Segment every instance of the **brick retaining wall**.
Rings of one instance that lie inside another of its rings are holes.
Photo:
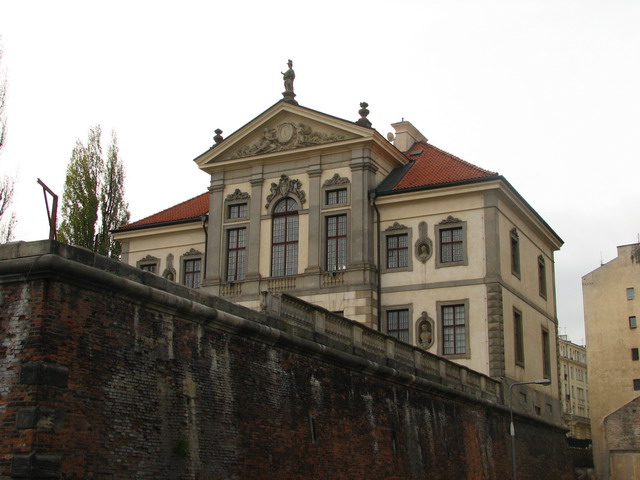
[[[496,395],[466,392],[461,379],[477,374],[470,372],[452,380],[406,368],[309,335],[299,334],[281,318],[248,310],[214,297],[205,296],[143,271],[53,242],[11,244],[0,248],[0,478],[131,479],[509,479],[511,468],[508,414]],[[517,420],[519,479],[571,479],[571,466],[562,428],[522,415]],[[478,383],[494,385],[484,377]]]

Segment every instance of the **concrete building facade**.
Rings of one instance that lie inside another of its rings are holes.
[[[591,421],[595,468],[599,479],[630,480],[640,478],[640,416],[637,409],[640,395],[640,361],[639,357],[640,337],[637,327],[637,317],[640,313],[640,302],[637,297],[640,292],[640,244],[618,246],[617,257],[586,275],[582,279],[588,360]]]
[[[502,175],[470,164],[430,144],[424,135],[407,120],[394,124],[395,134],[386,139],[370,126],[367,107],[360,110],[361,118],[354,123],[281,100],[224,140],[218,133],[215,145],[194,160],[200,169],[210,176],[209,193],[117,230],[115,237],[123,243],[123,260],[192,286],[254,309],[261,309],[261,292],[287,293],[497,379],[509,382],[551,378],[552,386],[538,386],[518,397],[515,408],[560,422],[554,258],[563,241]],[[206,196],[208,207],[198,203]]]
[[[565,424],[569,429],[568,435],[573,438],[580,439],[591,439],[588,379],[587,362],[587,351],[585,347],[571,342],[566,335],[560,335],[559,340],[559,353],[560,375],[561,397],[563,409],[563,419]]]

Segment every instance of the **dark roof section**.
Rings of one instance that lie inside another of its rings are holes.
[[[200,221],[201,216],[208,213],[209,209],[209,194],[206,192],[193,198],[152,215],[118,228],[113,232],[121,232],[139,229]]]

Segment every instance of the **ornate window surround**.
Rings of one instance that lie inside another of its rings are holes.
[[[436,258],[435,267],[438,268],[460,266],[464,266],[468,265],[468,255],[467,232],[467,222],[454,217],[450,215],[444,220],[435,226],[435,236],[437,244],[436,249]],[[463,260],[454,262],[442,262],[441,257],[441,230],[451,229],[452,228],[462,228]]]
[[[297,204],[297,208],[299,215],[303,210],[303,206],[306,201],[306,194],[302,188],[302,182],[297,179],[291,179],[285,174],[280,176],[279,183],[271,182],[270,193],[267,197],[265,206],[268,216],[273,216],[273,210],[275,206],[281,200],[285,198],[292,198]]]
[[[381,273],[386,273],[410,271],[413,271],[413,247],[412,249],[413,242],[412,237],[413,229],[397,222],[394,223],[381,232],[381,240],[380,238],[382,252],[380,269]],[[406,267],[391,268],[387,267],[387,237],[395,235],[400,235],[405,233],[407,236],[407,256],[408,258]]]
[[[200,285],[203,281],[204,267],[204,257],[203,253],[198,250],[191,248],[190,250],[181,255],[179,260],[180,272],[180,284],[185,286],[185,276],[186,272],[184,267],[185,265],[185,261],[190,260],[200,259],[201,262],[200,267]]]
[[[160,262],[161,262],[160,258],[155,257],[149,254],[136,262],[136,267],[140,269],[145,266],[155,265],[156,269],[155,274],[160,275]]]
[[[224,202],[224,222],[238,222],[245,221],[248,219],[251,206],[250,203],[251,201],[250,194],[246,192],[242,192],[240,189],[236,188],[234,192],[226,196]],[[233,218],[233,219],[229,217],[229,210],[231,206],[239,205],[242,204],[247,204],[247,214],[245,217]]]
[[[321,201],[322,209],[343,208],[351,205],[351,183],[350,179],[346,177],[341,177],[337,172],[332,177],[324,182],[321,189],[321,194],[322,198]],[[346,195],[347,199],[345,203],[335,204],[331,205],[327,204],[327,193],[336,190],[346,190]]]

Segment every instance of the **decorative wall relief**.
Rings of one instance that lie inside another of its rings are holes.
[[[394,222],[393,225],[390,226],[385,229],[385,231],[404,230],[406,230],[408,227],[398,222]]]
[[[281,198],[293,195],[297,197],[302,205],[306,202],[306,195],[302,188],[302,184],[300,180],[296,179],[290,179],[286,174],[282,174],[278,183],[271,183],[271,192],[268,196],[265,206],[268,209],[272,201],[277,198]]]
[[[334,176],[329,179],[328,179],[323,183],[323,187],[327,187],[343,185],[349,184],[350,182],[349,178],[343,177],[341,177],[337,172]]]
[[[459,223],[463,222],[459,219],[450,215],[445,219],[443,220],[438,224],[445,224]]]
[[[328,143],[344,140],[346,137],[342,135],[317,132],[310,127],[303,123],[285,122],[273,128],[265,128],[260,139],[251,145],[247,145],[237,150],[231,158],[240,158],[260,154],[276,152],[313,145]]]
[[[429,317],[427,313],[423,311],[420,316],[416,323],[416,335],[418,346],[426,350],[432,346],[434,342],[434,338],[435,322]]]
[[[175,281],[176,275],[176,271],[173,265],[174,257],[175,256],[171,253],[167,255],[166,262],[167,265],[163,272],[162,276],[166,279],[171,281]]]
[[[234,192],[228,195],[227,194],[226,200],[228,201],[243,200],[247,200],[250,198],[250,194],[246,192],[242,192],[237,187]]]
[[[428,236],[428,228],[427,223],[423,221],[419,225],[419,237],[414,246],[416,259],[417,258],[420,262],[425,263],[432,256],[433,250],[433,244],[432,240]]]

